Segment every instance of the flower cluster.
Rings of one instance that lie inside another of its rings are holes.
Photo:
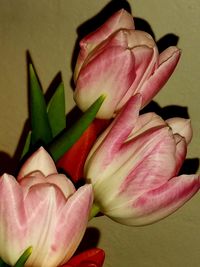
[[[176,47],[169,47],[160,54],[153,38],[146,32],[135,30],[132,16],[124,10],[120,10],[112,16],[98,29],[81,40],[80,49],[74,74],[75,88],[74,99],[80,109],[84,112],[79,122],[68,131],[65,128],[65,115],[60,113],[61,108],[58,99],[63,99],[61,86],[47,108],[42,95],[33,69],[31,67],[32,91],[32,98],[31,131],[27,139],[23,155],[30,155],[20,169],[16,179],[8,174],[3,174],[0,178],[0,257],[3,262],[11,266],[52,267],[60,266],[71,267],[102,267],[104,260],[104,252],[100,249],[92,249],[72,257],[76,250],[83,236],[87,226],[88,220],[100,212],[120,224],[135,226],[153,223],[171,214],[179,208],[199,190],[199,175],[195,174],[188,175],[184,174],[180,175],[180,170],[185,159],[188,145],[192,138],[191,120],[175,117],[165,121],[154,112],[140,114],[140,110],[151,101],[167,81],[177,65],[180,55],[180,50]],[[47,151],[42,147],[35,149],[41,141],[46,146]],[[44,123],[37,126],[38,114]],[[62,168],[67,174],[59,174],[57,168]],[[79,187],[78,183],[81,179],[85,182],[84,186]],[[30,247],[28,255],[22,254]],[[71,181],[66,175],[71,175]]]

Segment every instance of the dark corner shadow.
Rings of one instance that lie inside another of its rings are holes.
[[[178,36],[172,33],[169,33],[165,35],[158,40],[156,41],[156,37],[149,23],[143,19],[142,18],[134,17],[135,25],[136,30],[144,31],[148,33],[153,37],[156,42],[158,48],[159,53],[163,52],[166,49],[171,46],[175,46],[178,44],[179,38]]]
[[[174,117],[179,117],[188,119],[189,118],[188,109],[189,108],[181,106],[175,105],[171,105],[163,107],[160,106],[157,102],[153,101],[151,101],[147,106],[142,109],[141,114],[149,112],[154,112],[158,114],[160,116],[165,120]]]
[[[171,46],[177,46],[179,39],[180,38],[176,35],[172,33],[169,33],[167,34],[162,37],[157,41],[157,46],[160,54],[162,52],[167,48]]]
[[[134,22],[136,31],[137,30],[144,31],[148,33],[155,39],[155,35],[153,31],[151,26],[150,25],[147,21],[143,19],[138,17],[134,17]]]
[[[12,175],[15,175],[16,164],[15,160],[8,154],[2,151],[0,151],[0,176],[4,174],[4,173],[8,173]]]
[[[151,101],[141,112],[141,114],[149,112],[155,112],[165,120],[174,117],[179,117],[189,119],[189,116],[187,107],[184,107],[175,105],[171,105],[164,107],[163,108],[159,106],[159,104],[154,101]],[[196,173],[199,167],[199,164],[200,162],[198,158],[194,158],[190,159],[186,159],[180,171],[180,174],[192,174]]]
[[[199,164],[200,162],[198,158],[194,158],[190,159],[186,159],[184,162],[183,167],[182,165],[180,172],[178,173],[183,174],[193,174],[197,172],[199,168]]]
[[[78,254],[86,250],[97,247],[100,239],[100,232],[97,228],[93,227],[88,227],[86,230],[85,234],[75,254]]]

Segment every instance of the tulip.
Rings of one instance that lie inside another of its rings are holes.
[[[74,98],[79,108],[84,111],[95,101],[97,97],[103,94],[107,96],[96,117],[103,119],[107,119],[115,116],[128,100],[132,96],[139,92],[143,97],[141,108],[151,101],[151,100],[164,85],[172,74],[178,62],[180,55],[180,50],[173,46],[169,47],[159,55],[158,49],[154,40],[148,33],[134,29],[133,17],[123,9],[115,14],[96,31],[82,39],[80,43],[81,48],[75,69],[75,76],[74,74],[76,88],[75,89]]]
[[[70,178],[74,183],[78,183],[82,178],[83,180],[83,170],[85,161],[89,153],[89,152],[97,138],[104,129],[108,126],[109,122],[108,120],[99,120],[95,119],[90,125],[75,144],[60,158],[56,164],[57,168],[61,169],[70,176]]]
[[[133,16],[123,9],[121,9],[115,13],[104,23],[103,27],[101,26],[100,28],[93,32],[88,35],[81,40],[80,43],[81,50],[78,57],[76,67],[75,66],[74,79],[76,80],[81,67],[89,54],[95,49],[95,47],[103,41],[107,39],[112,33],[121,29],[133,29],[135,28],[134,23]]]
[[[80,242],[86,228],[89,214],[93,200],[92,189],[90,185],[85,185],[76,191],[72,183],[66,176],[57,173],[54,163],[48,153],[42,147],[33,154],[22,167],[19,173],[18,181],[11,175],[5,174],[0,177],[0,258],[12,267],[27,247],[32,247],[32,252],[25,265],[26,266],[37,266],[54,267],[66,263],[74,253]]]
[[[131,98],[112,123],[99,138],[94,145],[86,161],[84,170],[85,176],[89,182],[93,185],[94,193],[94,200],[100,211],[115,221],[127,225],[146,225],[157,221],[167,216],[178,209],[198,191],[199,187],[199,175],[182,175],[178,176],[178,174],[186,155],[187,145],[191,138],[192,132],[189,120],[178,118],[169,120],[170,126],[160,117],[154,113],[148,113],[138,116],[140,106],[142,102],[141,95],[138,94]]]
[[[98,248],[92,248],[72,257],[67,263],[61,267],[102,267],[104,262],[105,254],[103,250]]]

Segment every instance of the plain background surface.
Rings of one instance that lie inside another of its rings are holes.
[[[70,80],[72,75],[71,62],[75,44],[77,40],[77,28],[102,10],[108,4],[111,9],[123,2],[127,7],[126,1],[62,0],[42,0],[38,1],[28,0],[10,0],[6,1],[0,0],[0,120],[1,124],[0,137],[0,170],[12,172],[13,160],[9,157],[13,156],[26,119],[28,115],[27,96],[27,74],[26,51],[29,50],[43,87],[45,91],[57,73],[61,70],[65,86],[66,93],[67,111],[73,107],[73,101]],[[105,267],[200,267],[200,198],[199,193],[176,213],[157,223],[146,227],[132,228],[117,224],[104,217],[96,218],[90,223],[88,244],[94,244],[105,249],[106,255]],[[179,37],[178,45],[182,51],[181,60],[173,76],[156,98],[155,101],[162,107],[174,105],[178,106],[174,111],[184,113],[187,107],[189,117],[191,118],[194,131],[193,139],[188,150],[188,158],[198,158],[200,154],[200,127],[199,116],[200,112],[199,77],[200,56],[198,51],[200,40],[199,30],[200,20],[200,4],[198,0],[159,0],[135,0],[128,3],[133,15],[146,21],[151,27],[157,40],[167,34],[173,34]],[[196,161],[192,160],[189,168],[196,170]]]

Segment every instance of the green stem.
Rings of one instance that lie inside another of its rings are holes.
[[[100,207],[95,203],[93,203],[93,205],[91,209],[90,214],[89,220],[90,220],[97,215],[100,211]]]

